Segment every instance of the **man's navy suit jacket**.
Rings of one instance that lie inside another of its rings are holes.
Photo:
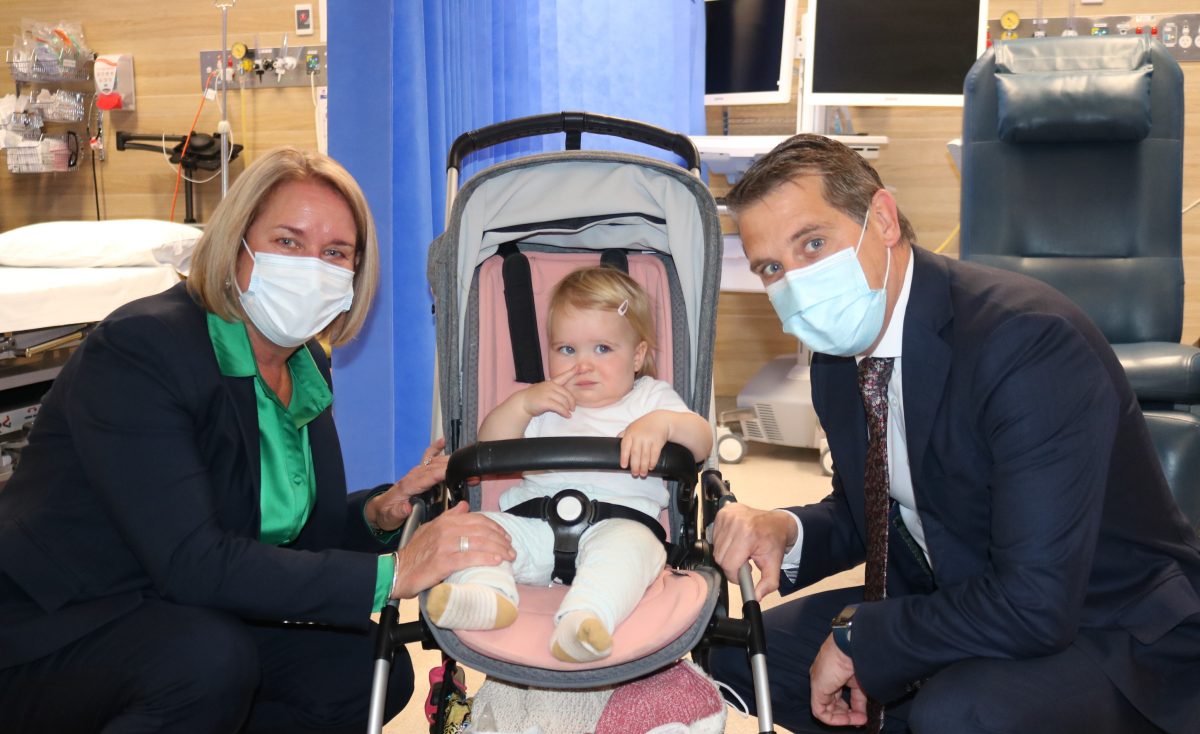
[[[855,616],[854,657],[857,678],[869,694],[884,701],[900,697],[952,662],[970,658],[1026,658],[1048,655],[1074,644],[1085,650],[1142,712],[1170,731],[1200,731],[1200,658],[1181,662],[1180,654],[1200,654],[1200,543],[1170,495],[1140,410],[1123,371],[1102,334],[1073,303],[1043,283],[1020,275],[945,258],[913,247],[914,270],[904,326],[902,354],[904,426],[915,497],[932,566],[932,579],[897,533],[890,534],[888,600],[862,606]],[[785,594],[865,560],[864,480],[866,426],[854,359],[816,355],[812,365],[814,403],[835,461],[834,492],[819,504],[791,509],[801,518],[804,532],[801,563],[794,583],[783,582]]]
[[[0,496],[0,669],[42,656],[127,613],[148,597],[223,610],[248,619],[304,621],[365,628],[369,622],[381,545],[362,520],[362,506],[370,490],[346,496],[342,455],[329,408],[308,425],[317,490],[311,516],[298,539],[286,549],[260,543],[260,456],[254,378],[222,376],[207,331],[206,313],[180,284],[161,294],[127,304],[101,323],[67,362],[45,399],[18,470]],[[328,361],[315,341],[307,347],[328,382]]]

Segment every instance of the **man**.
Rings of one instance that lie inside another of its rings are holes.
[[[760,276],[785,328],[813,348],[812,395],[834,459],[833,493],[818,504],[769,512],[731,503],[716,518],[716,559],[730,577],[749,559],[760,569],[759,599],[779,587],[786,594],[867,560],[867,586],[809,595],[765,612],[772,699],[778,722],[798,733],[867,723],[870,700],[884,707],[883,731],[928,734],[1200,732],[1200,543],[1171,498],[1142,415],[1120,365],[1097,327],[1065,297],[1036,280],[935,255],[913,245],[914,232],[874,170],[849,148],[820,136],[798,134],[755,163],[728,196],[752,270]],[[747,692],[750,686],[743,656],[728,648],[713,655],[713,676]],[[874,560],[867,553],[871,539],[880,545]],[[881,501],[870,514],[865,505],[873,495]]]

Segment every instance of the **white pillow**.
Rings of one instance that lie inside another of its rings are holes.
[[[170,265],[186,276],[193,248],[203,231],[195,226],[151,219],[126,219],[97,221],[57,221],[28,225],[0,234],[0,266],[25,267],[108,267]]]

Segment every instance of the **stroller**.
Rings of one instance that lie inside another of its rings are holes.
[[[699,155],[688,137],[634,121],[583,113],[568,112],[516,119],[463,134],[453,143],[447,161],[447,228],[429,249],[428,273],[435,299],[439,375],[434,420],[452,453],[444,486],[418,499],[400,540],[403,545],[425,518],[466,497],[472,510],[496,510],[499,494],[524,470],[619,470],[620,440],[605,438],[540,438],[477,443],[477,426],[493,407],[524,385],[543,381],[546,348],[539,336],[553,285],[573,269],[602,263],[623,269],[645,288],[655,311],[659,378],[670,381],[689,408],[712,421],[711,366],[722,244],[715,203],[699,175]],[[667,480],[672,502],[661,520],[671,541],[667,566],[628,619],[613,632],[613,656],[588,664],[560,662],[529,639],[547,640],[564,587],[522,587],[518,620],[509,628],[483,632],[451,631],[428,624],[423,593],[421,621],[400,625],[395,602],[381,613],[369,731],[381,732],[386,684],[395,646],[417,640],[441,649],[448,662],[432,702],[438,704],[432,730],[441,733],[456,661],[511,684],[554,689],[593,689],[646,677],[689,654],[703,667],[711,644],[746,646],[754,674],[760,732],[772,732],[761,616],[747,564],[738,576],[743,598],[743,619],[727,618],[728,592],[704,533],[725,501],[736,501],[718,472],[710,468],[699,474],[690,450],[668,442],[653,473]],[[568,150],[537,154],[500,163],[477,174],[458,191],[458,171],[469,153],[518,138],[565,132]],[[633,154],[579,150],[582,132],[624,137],[671,151],[684,159],[684,167]]]

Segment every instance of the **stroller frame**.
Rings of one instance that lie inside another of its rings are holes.
[[[677,659],[688,652],[704,667],[709,646],[716,644],[744,646],[750,656],[761,733],[773,732],[760,607],[755,597],[748,563],[740,570],[738,582],[744,599],[742,620],[727,618],[728,592],[712,559],[712,544],[698,529],[710,528],[720,506],[734,499],[720,473],[710,467],[700,475],[701,499],[696,498],[697,471],[689,450],[669,443],[652,473],[675,481],[669,513],[672,535],[681,550],[679,566],[709,576],[712,614],[701,618],[662,653]],[[675,172],[696,197],[705,218],[703,238],[717,243],[713,250],[719,264],[719,228],[708,225],[716,220],[715,205],[699,177],[699,154],[688,137],[634,121],[586,113],[566,112],[516,119],[463,134],[452,144],[447,163],[447,231],[430,248],[429,276],[437,296],[441,284],[455,294],[455,283],[439,284],[436,279],[444,273],[472,272],[458,262],[435,261],[435,248],[444,237],[456,236],[455,215],[461,213],[461,201],[457,201],[459,172],[464,158],[475,150],[533,135],[566,133],[568,151],[578,150],[582,132],[613,135],[654,145],[682,156],[686,173],[659,160],[624,154],[588,153],[588,158],[641,164]],[[401,535],[401,548],[428,514],[435,515],[466,495],[468,478],[533,469],[619,469],[619,439],[523,439],[466,445],[475,440],[475,420],[442,416],[442,405],[463,406],[460,377],[439,381],[434,408],[434,433],[446,432],[452,453],[445,486],[434,489],[414,501],[414,510]],[[377,643],[369,732],[381,732],[387,681],[396,646],[420,640],[427,649],[437,647],[447,653],[446,631],[432,629],[424,619],[399,625],[396,601],[383,609]],[[711,414],[711,364],[697,364],[691,376],[687,360],[676,361],[675,384],[691,408],[703,415]],[[639,665],[612,675],[619,665],[594,671],[555,672],[576,680],[568,685],[557,679],[552,687],[568,689],[616,683],[650,673]],[[458,345],[464,332],[459,322],[464,310],[456,302],[439,304],[438,333],[439,353],[447,343]],[[484,665],[456,647],[456,657],[502,679],[522,681],[520,665],[515,672],[493,662]],[[705,280],[700,289],[710,298],[709,327],[715,320],[715,297],[720,265],[702,268]],[[694,326],[688,332],[694,354],[711,353],[711,331],[698,346],[697,304],[686,311]],[[437,370],[449,376],[463,374],[457,348],[439,356]],[[556,161],[573,159],[569,153],[548,153],[499,164],[487,170],[528,165],[531,159]],[[443,685],[437,721],[441,721],[449,686]]]

